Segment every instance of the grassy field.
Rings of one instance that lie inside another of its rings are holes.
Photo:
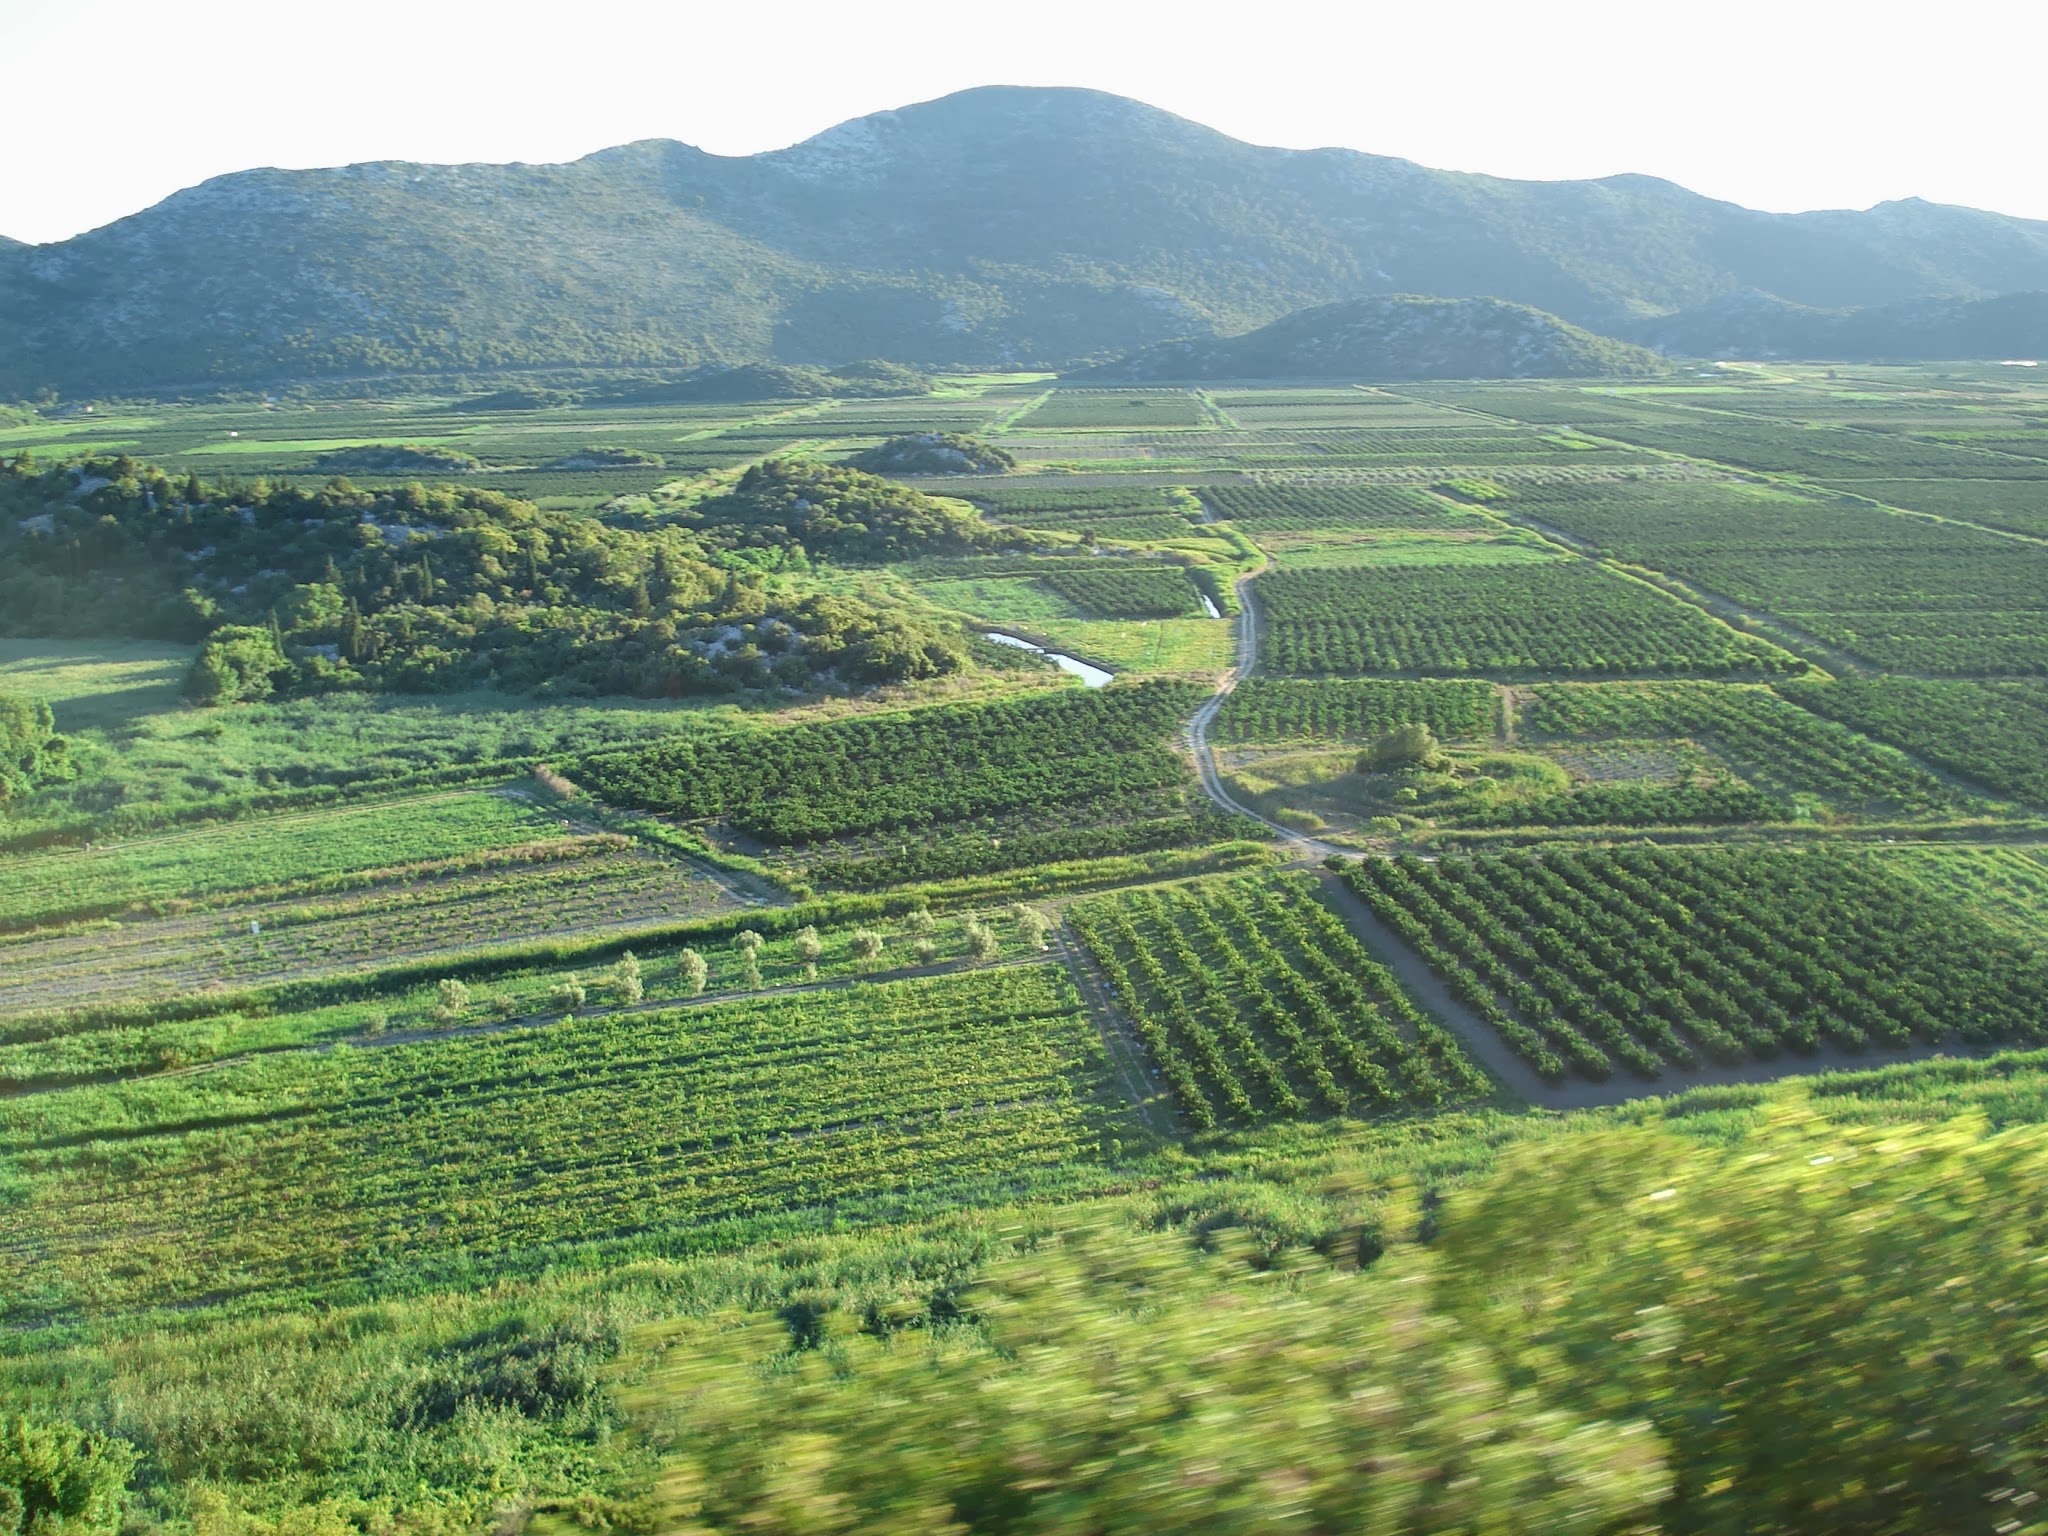
[[[14,928],[244,890],[279,886],[352,872],[441,859],[474,851],[528,842],[560,833],[561,818],[531,802],[484,790],[325,810],[123,842],[100,848],[26,856],[0,864],[0,925]]]

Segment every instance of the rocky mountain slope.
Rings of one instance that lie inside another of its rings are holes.
[[[1850,361],[1904,361],[2048,357],[2048,292],[2026,292],[1981,299],[1922,299],[1854,309],[1823,309],[1791,304],[1768,295],[1747,293],[1733,295],[1631,327],[1638,339],[1668,351],[1697,356],[1769,358],[1788,357]]]
[[[51,246],[0,245],[0,398],[45,386],[82,392],[354,374],[775,361],[826,364],[873,356],[926,365],[1059,365],[1188,335],[1239,333],[1305,307],[1378,292],[1501,297],[1604,331],[1750,289],[1808,307],[1869,306],[1938,293],[1975,297],[2048,286],[2048,224],[1910,201],[1859,212],[1770,215],[1711,200],[1647,176],[1539,184],[1440,171],[1347,150],[1292,151],[1254,147],[1140,103],[1085,90],[990,87],[852,121],[784,151],[725,158],[666,140],[622,146],[564,166],[367,164],[320,171],[256,170],[215,179],[114,224]]]
[[[1304,310],[1241,336],[1157,343],[1115,363],[1083,372],[1082,377],[1127,380],[1177,380],[1339,378],[1393,381],[1445,378],[1511,378],[1657,375],[1671,367],[1653,351],[1586,331],[1543,311],[1494,299],[1446,299],[1404,295],[1354,300]]]

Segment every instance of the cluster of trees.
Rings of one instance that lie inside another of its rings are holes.
[[[965,505],[941,500],[857,469],[788,458],[768,460],[749,469],[731,493],[701,502],[686,518],[712,544],[727,547],[801,547],[810,554],[860,562],[883,562],[925,555],[954,555],[1030,546],[1043,541],[1019,529],[993,526]]]
[[[0,463],[0,632],[22,635],[129,635],[208,644],[192,674],[191,696],[209,703],[350,688],[426,691],[485,686],[517,691],[685,696],[766,687],[863,686],[941,676],[969,664],[963,636],[907,614],[847,596],[775,597],[730,546],[767,545],[844,558],[877,558],[975,546],[996,535],[974,516],[857,472],[786,464],[765,467],[703,517],[718,527],[617,528],[478,488],[413,486],[370,492],[338,479],[312,490],[262,480],[209,484],[118,457],[44,467],[25,454]]]
[[[8,691],[0,691],[0,804],[41,783],[68,776],[72,766],[68,741],[56,733],[53,714],[47,702],[30,699]]]
[[[1002,473],[1014,468],[1017,460],[1003,448],[970,436],[954,432],[934,431],[895,436],[848,461],[856,467],[882,475],[929,474],[981,474]]]

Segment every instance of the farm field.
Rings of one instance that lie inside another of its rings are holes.
[[[1643,1078],[1819,1050],[1882,1051],[1945,1043],[2035,1042],[2048,1024],[2048,955],[1937,899],[1918,881],[1898,880],[1871,856],[1785,850],[1616,848],[1461,860],[1369,860],[1346,866],[1346,882],[1542,1075],[1555,1080],[1569,1070],[1598,1080],[1624,1070]]]
[[[1263,661],[1276,672],[1305,675],[1383,672],[1514,677],[1547,672],[1714,674],[1804,670],[1804,664],[1764,642],[1745,636],[1645,585],[1627,580],[1588,562],[1559,557],[1533,563],[1522,561],[1407,568],[1278,569],[1258,586],[1265,631]]]
[[[562,1245],[609,1244],[651,1255],[698,1236],[733,1238],[839,1204],[914,1210],[976,1186],[1015,1194],[1068,1168],[1100,1163],[1112,1134],[1141,1134],[1135,1122],[1103,1101],[1106,1059],[1076,994],[1060,970],[1040,965],[923,982],[881,983],[787,1001],[565,1023],[551,1029],[335,1053],[252,1058],[198,1077],[59,1092],[0,1106],[0,1148],[17,1158],[47,1146],[10,1218],[17,1238],[1,1261],[9,1322],[146,1308],[164,1295],[344,1294],[387,1266],[538,1258]],[[116,1129],[138,1156],[117,1170],[65,1150]],[[124,1231],[124,1262],[111,1268],[98,1259],[107,1230]],[[232,1161],[218,1160],[224,1133],[239,1143]]]
[[[2043,625],[2048,609],[2048,548],[1957,525],[1892,514],[1864,504],[1747,486],[1614,481],[1519,495],[1502,510],[1540,520],[1622,561],[1668,573],[1751,609],[1777,616],[1879,668],[1935,675],[2034,675],[2048,668]]]
[[[288,899],[215,892],[203,897],[204,914],[155,917],[1,941],[0,1013],[83,1005],[372,969],[408,957],[537,937],[674,922],[730,910],[738,904],[724,887],[685,865],[654,856],[615,836],[586,836],[492,850],[492,858],[414,861],[407,874],[362,870],[336,895],[320,889]]]
[[[488,791],[474,791],[326,810],[108,845],[103,848],[32,855],[0,863],[0,929],[107,915],[174,901],[192,903],[225,893],[281,886],[516,845],[559,834],[560,818],[530,801]]]
[[[1720,1178],[1826,1179],[1816,1158],[2024,1169],[2048,1112],[2048,711],[2033,442],[2048,388],[2009,374],[1783,366],[1650,381],[1071,388],[1046,375],[944,377],[929,396],[667,403],[572,380],[577,399],[502,410],[459,397],[164,404],[0,425],[0,450],[110,446],[230,488],[264,477],[322,483],[322,454],[404,443],[473,455],[457,484],[500,487],[565,514],[563,556],[619,601],[620,630],[561,626],[534,691],[374,691],[304,653],[243,701],[188,702],[199,640],[0,638],[0,1131],[0,1398],[133,1440],[157,1536],[647,1529],[679,1462],[638,1415],[662,1391],[699,1452],[717,1435],[685,1375],[729,1349],[744,1397],[856,1403],[877,1360],[937,1378],[993,1360],[977,1403],[1019,1404],[1039,1364],[998,1352],[1016,1316],[1094,1293],[1152,1370],[1190,1269],[1217,1278],[1231,1329],[1265,1308],[1317,1324],[1289,1353],[1323,1350],[1332,1318],[1402,1336],[1387,1286],[1470,1300],[1475,1338],[1505,1337],[1476,1242],[1543,1263],[1577,1190],[1684,1188],[1674,1218]],[[845,465],[897,434],[965,433],[1016,458],[1008,473],[913,475],[882,502]],[[696,539],[753,463],[818,468],[690,556],[709,576],[672,602],[682,542],[641,558],[602,538]],[[1971,1219],[1898,1238],[1935,1296],[1961,1243],[2025,1245],[2024,1200],[1974,1193]],[[682,697],[583,693],[617,644],[663,647],[726,680]],[[1429,1330],[1401,1384],[1428,1423],[1480,1362]],[[1710,1218],[1742,1264],[1792,1262],[1806,1249],[1733,1194]],[[1920,1209],[1889,1184],[1799,1228],[1838,1246]],[[457,576],[451,545],[403,539],[401,609]],[[1099,688],[983,639],[995,629],[1114,672]],[[882,674],[798,662],[821,633],[851,658],[931,660]],[[1655,1231],[1607,1200],[1586,1252]],[[1585,1349],[1643,1326],[1634,1276]],[[1576,1269],[1545,1293],[1590,1309]],[[329,600],[279,581],[278,607]]]
[[[1072,908],[1068,919],[1100,968],[1182,1117],[1197,1128],[1304,1114],[1385,1113],[1484,1097],[1490,1084],[1445,1031],[1418,1009],[1393,976],[1313,894],[1309,876],[1209,881],[1168,891],[1096,898]]]

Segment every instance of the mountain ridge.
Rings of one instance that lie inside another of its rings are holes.
[[[640,140],[555,165],[381,161],[313,171],[262,169],[217,176],[70,241],[0,245],[0,395],[193,387],[332,376],[590,367],[669,369],[758,361],[828,365],[873,356],[929,367],[1062,366],[1176,338],[1249,331],[1299,309],[1381,293],[1503,298],[1610,333],[1751,289],[1807,307],[1852,308],[1947,294],[1968,299],[2048,285],[2048,224],[1906,199],[1859,213],[1760,214],[1636,173],[1590,181],[1521,183],[1342,149],[1265,149],[1126,98],[1068,88],[985,87],[844,122],[785,149],[723,157],[671,140]]]

